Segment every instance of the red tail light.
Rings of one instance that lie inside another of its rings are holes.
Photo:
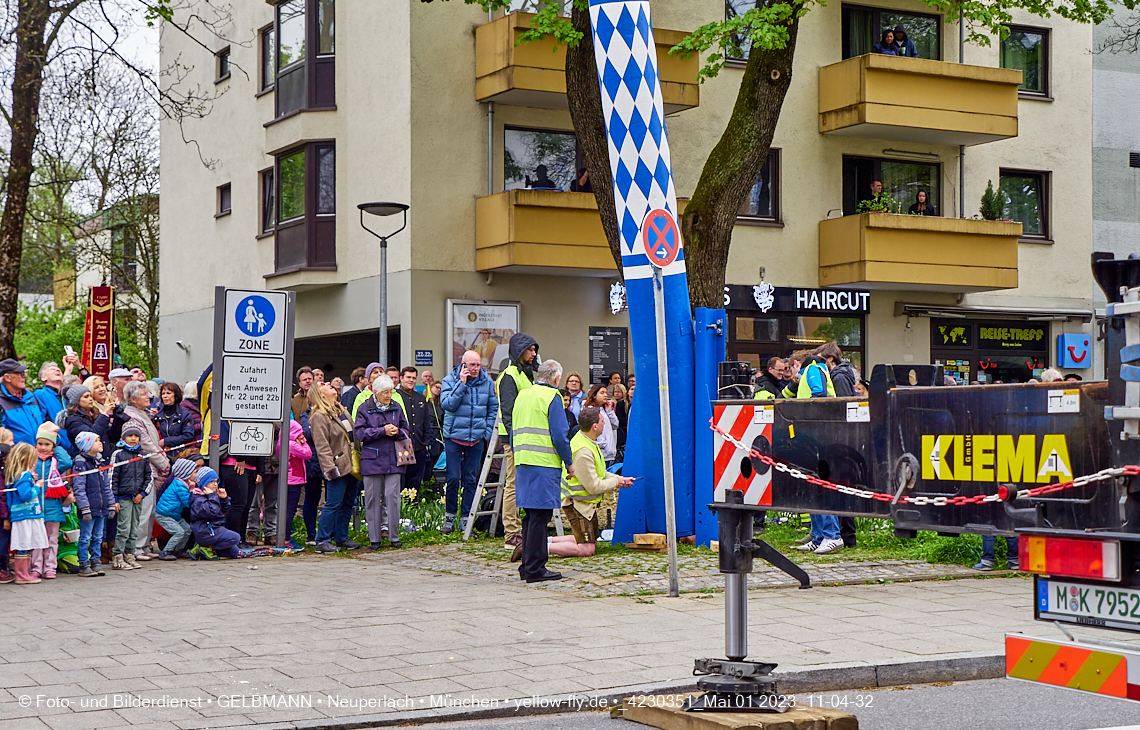
[[[1121,581],[1121,548],[1118,540],[1080,539],[1033,535],[1022,535],[1019,539],[1019,558],[1021,571],[1055,576],[1085,578],[1109,581]]]

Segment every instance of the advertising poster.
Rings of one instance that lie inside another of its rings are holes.
[[[509,340],[519,329],[519,304],[506,302],[464,301],[448,300],[448,327],[451,355],[448,367],[453,368],[459,363],[465,350],[474,350],[480,354],[482,367],[495,375],[509,365]]]

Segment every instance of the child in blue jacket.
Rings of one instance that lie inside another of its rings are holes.
[[[217,473],[209,467],[202,467],[196,473],[196,486],[190,491],[191,525],[195,539],[198,544],[192,554],[202,558],[209,556],[199,548],[210,548],[220,557],[234,558],[238,557],[239,534],[225,527],[225,516],[231,507],[231,501],[224,488],[221,488]]]
[[[40,582],[40,578],[31,576],[30,569],[33,551],[48,548],[48,540],[43,517],[42,484],[37,483],[32,472],[37,460],[36,450],[28,443],[19,443],[11,449],[6,462],[6,470],[8,489],[6,496],[9,508],[9,519],[11,523],[11,550],[16,553],[12,560],[17,584],[32,584]]]
[[[72,460],[67,451],[58,445],[58,429],[54,424],[46,423],[41,425],[37,433],[35,447],[38,459],[33,471],[36,481],[42,484],[43,517],[49,546],[32,554],[31,577],[40,577],[53,580],[56,576],[60,526],[67,518],[75,499],[61,475],[72,467]]]
[[[156,507],[155,521],[171,536],[158,559],[166,561],[175,560],[179,557],[191,557],[187,554],[182,554],[192,534],[191,526],[182,516],[184,509],[190,507],[190,489],[196,486],[195,475],[198,468],[195,463],[186,459],[177,459],[172,466],[172,481],[163,492]]]
[[[77,557],[79,564],[78,577],[92,577],[106,575],[101,567],[100,550],[105,533],[106,521],[117,513],[118,505],[111,487],[109,470],[102,469],[108,464],[103,455],[103,443],[98,435],[88,430],[77,434],[74,440],[78,452],[74,465],[73,491],[80,518],[80,535],[77,547]]]

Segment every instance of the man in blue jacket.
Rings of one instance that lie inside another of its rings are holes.
[[[15,443],[26,443],[34,447],[39,426],[50,419],[32,392],[26,389],[26,366],[13,359],[9,358],[0,361],[0,424],[13,432]]]
[[[492,436],[496,423],[499,405],[494,382],[482,369],[480,354],[470,349],[463,354],[461,361],[444,380],[441,387],[441,405],[445,413],[444,424],[444,436],[447,469],[446,512],[441,532],[449,533],[454,529],[460,485],[463,489],[461,530],[465,530],[476,488],[480,465],[486,443]]]
[[[63,381],[65,376],[71,374],[74,364],[73,358],[77,360],[78,356],[68,355],[64,358],[66,368],[62,370],[57,362],[49,361],[42,364],[38,374],[42,387],[32,393],[45,412],[49,420],[55,421],[60,413],[66,409],[66,404],[62,395]],[[71,447],[70,439],[62,428],[59,433],[59,445],[70,451]]]

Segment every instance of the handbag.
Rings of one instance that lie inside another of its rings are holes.
[[[357,480],[362,480],[361,469],[361,457],[360,446],[352,432],[345,428],[342,421],[338,418],[336,422],[344,432],[350,443],[351,453],[351,471],[349,475]]]
[[[414,451],[414,445],[412,439],[405,433],[403,433],[404,438],[394,439],[396,454],[397,465],[404,466],[413,465],[417,463]]]

